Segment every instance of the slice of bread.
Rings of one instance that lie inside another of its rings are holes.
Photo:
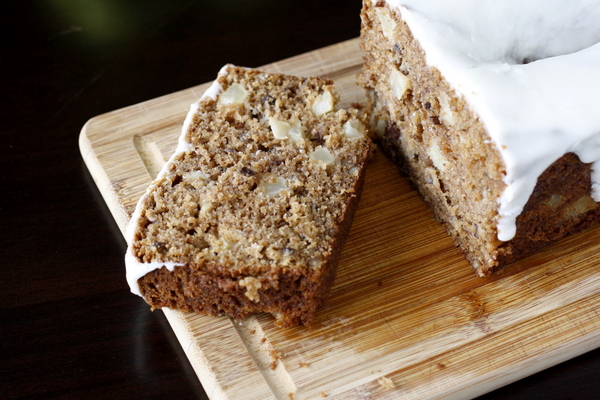
[[[138,203],[128,230],[127,275],[132,291],[143,296],[153,308],[165,307],[214,315],[227,315],[237,320],[259,312],[272,313],[280,327],[311,323],[319,306],[325,302],[334,279],[336,266],[358,202],[371,143],[357,110],[337,110],[338,97],[330,80],[272,74],[227,64],[220,72],[216,81],[192,108],[185,121],[178,148]]]

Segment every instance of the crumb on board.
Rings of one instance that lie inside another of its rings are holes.
[[[281,353],[273,349],[272,348],[269,352],[269,353],[271,357],[270,369],[273,370],[275,370],[278,361],[281,357]]]
[[[381,386],[387,389],[391,389],[395,388],[395,385],[391,379],[387,377],[384,376],[377,379],[377,383]]]

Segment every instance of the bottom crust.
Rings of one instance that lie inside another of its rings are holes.
[[[241,278],[228,277],[194,271],[187,267],[176,267],[173,272],[163,267],[148,274],[138,281],[142,292],[147,302],[155,308],[165,307],[215,316],[227,315],[238,321],[258,312],[267,312],[275,315],[277,325],[287,327],[311,323],[318,307],[326,301],[327,295],[335,277],[335,269],[329,265],[322,270],[308,275],[289,270],[272,278],[260,279],[261,288],[257,290],[258,302],[251,300],[246,294],[248,289],[240,284]]]

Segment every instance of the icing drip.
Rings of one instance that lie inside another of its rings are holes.
[[[504,241],[512,239],[516,232],[516,220],[533,191],[538,178],[543,171],[564,154],[573,152],[585,163],[592,163],[592,197],[600,202],[600,66],[600,4],[594,0],[563,0],[529,1],[515,0],[493,1],[466,0],[449,2],[441,0],[387,0],[389,5],[399,11],[425,52],[428,64],[437,68],[453,88],[464,97],[483,122],[504,160],[506,168],[505,182],[507,186],[499,200],[498,238]]]

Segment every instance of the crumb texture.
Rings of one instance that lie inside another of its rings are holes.
[[[131,247],[139,262],[174,262],[185,265],[170,271],[164,267],[145,275],[139,282],[142,293],[152,306],[186,309],[213,315],[226,314],[237,319],[255,312],[270,312],[276,315],[280,324],[310,323],[316,309],[325,299],[335,276],[335,267],[360,194],[370,143],[356,110],[338,110],[335,106],[339,98],[331,81],[317,78],[300,78],[231,66],[227,66],[216,80],[221,90],[215,98],[206,97],[201,100],[184,135],[188,146],[173,157],[143,199]]]

